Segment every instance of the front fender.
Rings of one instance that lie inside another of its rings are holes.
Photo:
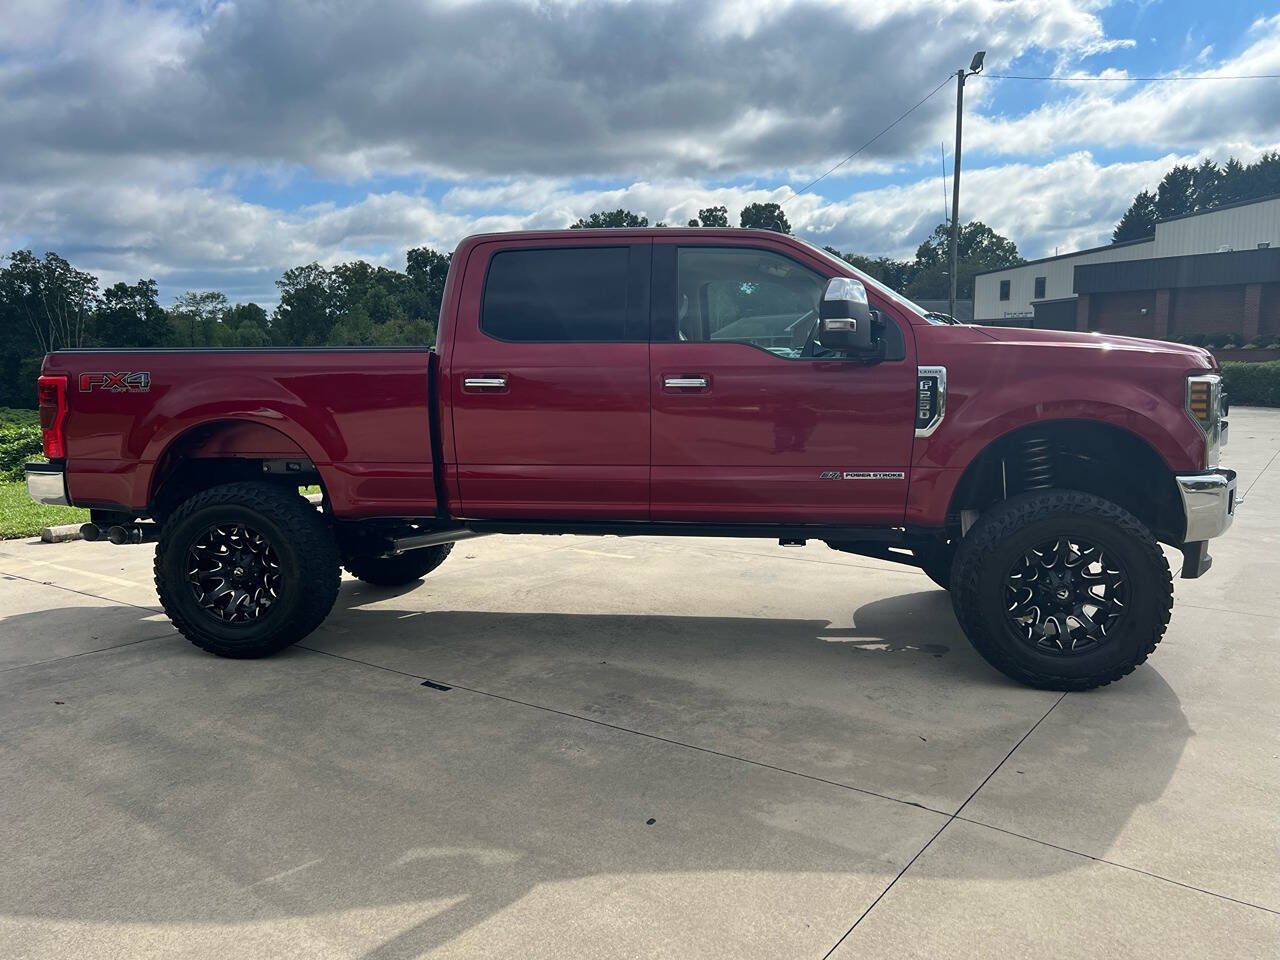
[[[1037,423],[1070,421],[1100,423],[1125,431],[1149,446],[1171,472],[1202,469],[1204,460],[1204,435],[1185,413],[1180,402],[1173,402],[1167,385],[1100,378],[1082,378],[1078,372],[1041,375],[1034,380],[1036,398],[1028,398],[1028,379],[1018,377],[1003,384],[988,382],[977,387],[949,386],[947,413],[940,428],[930,438],[917,438],[913,451],[912,480],[908,496],[907,523],[925,526],[943,526],[953,494],[966,469],[990,446],[1014,431]]]

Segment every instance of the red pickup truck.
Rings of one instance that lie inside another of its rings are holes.
[[[1170,617],[1173,582],[1160,542],[1183,551],[1182,577],[1198,577],[1211,563],[1205,544],[1231,524],[1237,480],[1218,461],[1227,434],[1226,405],[1215,360],[1201,348],[1084,333],[947,324],[843,262],[796,238],[756,230],[642,229],[480,235],[463,240],[451,260],[434,349],[68,350],[48,355],[38,384],[47,463],[28,465],[28,485],[35,499],[90,508],[84,535],[125,543],[157,540],[155,574],[160,600],[176,627],[201,648],[228,657],[263,657],[301,639],[323,621],[337,597],[340,567],[375,585],[407,584],[439,566],[457,540],[489,533],[766,537],[786,545],[820,540],[837,550],[916,565],[951,595],[960,626],[989,663],[1025,684],[1082,690],[1124,677],[1155,649]],[[298,493],[309,483],[323,491],[319,508]]]

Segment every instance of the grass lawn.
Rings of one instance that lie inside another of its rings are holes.
[[[43,527],[52,525],[89,522],[89,511],[84,509],[48,506],[35,503],[28,495],[25,482],[0,482],[0,539],[8,539],[38,535]]]

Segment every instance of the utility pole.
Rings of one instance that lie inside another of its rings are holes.
[[[962,139],[963,96],[966,77],[979,73],[982,69],[985,51],[978,51],[972,59],[968,71],[961,69],[956,72],[957,82],[956,128],[955,140],[950,244],[950,278],[949,315],[954,317],[957,292],[959,219],[959,203]]]

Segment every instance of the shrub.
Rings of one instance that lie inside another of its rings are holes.
[[[31,409],[22,409],[7,407],[0,407],[0,429],[13,426],[34,426],[39,424],[39,414],[37,410]]]
[[[1220,332],[1205,335],[1203,345],[1213,349],[1233,349],[1239,346],[1239,336],[1232,332]]]
[[[1221,364],[1224,378],[1224,388],[1232,405],[1280,406],[1280,361],[1251,362],[1245,361],[1231,361]]]
[[[39,426],[35,425],[0,425],[0,481],[19,481],[24,479],[23,465],[29,460],[42,460],[42,435]]]

